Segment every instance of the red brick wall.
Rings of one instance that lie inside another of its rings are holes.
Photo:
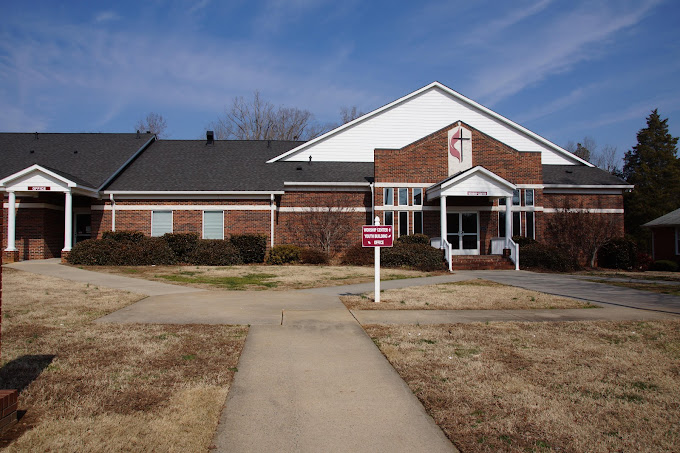
[[[675,254],[676,246],[675,228],[671,227],[657,227],[652,230],[654,245],[654,260],[671,260],[680,263],[680,256]]]
[[[542,202],[544,207],[557,209],[572,208],[599,209],[623,209],[623,196],[619,194],[617,195],[603,195],[581,194],[557,194],[549,193],[542,196]]]

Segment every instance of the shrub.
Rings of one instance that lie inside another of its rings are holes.
[[[108,239],[119,242],[126,241],[135,242],[139,242],[143,240],[146,236],[142,232],[138,231],[107,231],[102,234],[102,239]]]
[[[520,265],[523,269],[527,267],[534,268],[540,268],[553,271],[564,272],[575,270],[580,268],[575,259],[571,258],[564,252],[556,248],[547,246],[540,243],[536,243],[520,247]]]
[[[427,235],[423,234],[414,234],[412,235],[407,235],[401,236],[395,240],[395,243],[408,244],[419,244],[430,245],[430,239]]]
[[[388,267],[405,267],[414,268],[423,271],[431,271],[444,269],[444,257],[443,250],[434,248],[429,245],[418,243],[397,243],[392,247],[386,247],[381,249],[381,265]]]
[[[196,233],[167,233],[162,236],[162,239],[166,241],[173,252],[175,256],[176,261],[183,263],[189,263],[189,257],[194,250],[199,240],[199,235]]]
[[[635,259],[636,264],[635,268],[640,271],[645,271],[650,269],[653,265],[653,260],[651,256],[647,253],[641,252],[636,253],[636,261]]]
[[[678,263],[668,260],[658,260],[653,263],[652,270],[659,271],[674,272],[678,272],[679,268]]]
[[[269,255],[267,260],[268,264],[279,265],[298,262],[300,262],[301,248],[295,245],[277,245],[270,250]]]
[[[598,252],[598,267],[617,269],[632,269],[637,267],[637,248],[636,244],[633,240],[626,238],[614,238],[602,246]]]
[[[374,252],[373,247],[363,247],[361,243],[355,245],[346,249],[341,260],[341,264],[347,265],[366,266],[374,264]]]
[[[522,236],[513,236],[512,238],[513,242],[514,242],[520,246],[520,250],[525,246],[533,244],[536,244],[537,242],[536,240],[528,237]]]
[[[329,258],[327,254],[317,249],[309,248],[303,248],[300,252],[300,259],[303,264],[328,264]]]
[[[242,261],[238,251],[234,245],[229,240],[209,239],[199,240],[191,253],[188,257],[188,263],[195,265],[225,266],[241,264]]]
[[[251,234],[233,234],[230,239],[231,243],[235,246],[239,253],[244,264],[255,263],[260,263],[264,262],[267,242],[267,238],[265,235]]]
[[[92,265],[130,265],[173,264],[175,261],[173,252],[163,239],[144,237],[133,240],[126,239],[121,235],[118,240],[107,238],[97,240],[93,239],[80,242],[75,245],[66,259],[70,264]]]

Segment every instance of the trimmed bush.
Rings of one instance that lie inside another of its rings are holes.
[[[650,270],[653,265],[653,260],[651,256],[647,253],[637,251],[639,252],[636,255],[636,270],[643,271]]]
[[[269,255],[267,259],[267,264],[279,265],[292,263],[296,263],[300,261],[301,248],[295,245],[279,245],[274,247],[270,250]]]
[[[525,246],[533,244],[536,244],[537,242],[536,240],[528,237],[522,236],[513,236],[512,238],[513,242],[514,242],[520,246],[520,250]],[[520,255],[521,257],[521,253],[520,251]]]
[[[188,263],[195,265],[226,266],[241,264],[242,260],[236,247],[229,240],[210,239],[198,240],[198,242],[188,257]]]
[[[674,272],[678,272],[679,268],[678,263],[668,260],[658,260],[653,263],[652,270],[659,271]]]
[[[598,252],[598,266],[603,268],[620,269],[625,269],[629,270],[637,267],[637,246],[633,240],[626,238],[615,238],[603,245]]]
[[[347,265],[366,266],[374,264],[374,252],[373,247],[363,247],[361,243],[355,245],[346,249],[341,260],[341,264]]]
[[[561,272],[566,272],[576,270],[580,268],[577,262],[560,250],[556,248],[547,246],[540,243],[525,245],[524,247],[520,246],[520,266],[523,268],[529,267]]]
[[[430,245],[430,239],[427,235],[423,234],[414,234],[412,235],[407,235],[401,236],[395,240],[395,243],[408,244],[419,244]]]
[[[231,243],[235,246],[239,253],[244,264],[257,263],[264,263],[267,244],[267,238],[265,235],[251,234],[233,234],[230,239]]]
[[[116,240],[109,238],[94,240],[88,240],[77,243],[67,257],[67,261],[72,264],[89,265],[149,265],[153,264],[162,265],[175,263],[174,254],[166,242],[160,238],[143,237],[138,241],[136,236],[134,240],[124,239]]]
[[[102,234],[102,239],[109,239],[120,242],[125,241],[135,242],[139,242],[143,240],[146,236],[142,232],[138,231],[107,231]]]
[[[309,248],[303,248],[300,253],[300,259],[303,264],[328,264],[329,258],[327,254],[317,249]]]
[[[381,249],[381,265],[388,267],[405,267],[417,269],[423,271],[431,271],[444,269],[444,255],[443,250],[434,248],[429,245],[418,243],[395,243],[394,247],[385,247]]]
[[[175,256],[176,261],[182,263],[188,263],[190,256],[199,242],[199,235],[196,233],[167,233],[162,236],[162,239],[166,241],[173,252]]]

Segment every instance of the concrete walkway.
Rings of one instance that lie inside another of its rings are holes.
[[[13,263],[10,267],[71,280],[133,291],[152,296],[102,318],[97,322],[247,324],[251,327],[214,441],[217,451],[353,451],[361,452],[456,451],[403,381],[365,333],[359,323],[444,323],[498,321],[551,321],[609,319],[613,320],[674,318],[680,314],[680,297],[660,295],[584,281],[572,276],[511,271],[465,271],[433,277],[382,282],[382,288],[387,289],[481,278],[530,289],[587,300],[603,307],[598,309],[558,310],[434,310],[398,311],[392,310],[348,311],[337,296],[373,291],[373,283],[296,291],[208,291],[88,271],[61,265],[55,260]]]

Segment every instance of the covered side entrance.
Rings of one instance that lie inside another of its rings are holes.
[[[510,258],[518,269],[519,246],[511,240],[512,196],[516,186],[481,166],[477,166],[455,174],[440,182],[429,187],[426,192],[427,201],[439,200],[440,212],[440,236],[432,239],[432,245],[443,249],[450,269],[455,256],[464,255],[481,255],[486,253],[486,247],[480,242],[480,226],[481,211],[463,206],[452,206],[447,202],[451,199],[479,200],[478,204],[473,202],[471,206],[486,204],[494,200],[505,199],[505,226],[506,236],[502,238],[492,238],[494,252],[505,249],[510,249]]]

